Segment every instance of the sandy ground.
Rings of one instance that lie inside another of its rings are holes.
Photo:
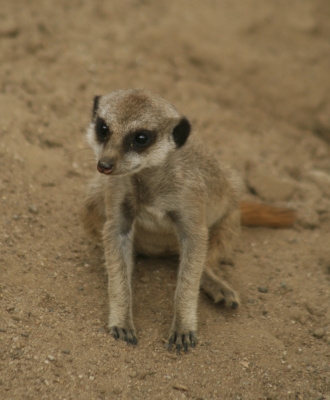
[[[330,398],[330,41],[330,3],[326,0],[248,0],[198,1],[194,0],[50,1],[2,0],[0,12],[0,325],[0,399],[221,399],[230,400],[283,399],[318,400]],[[90,117],[93,96],[128,87],[143,87],[155,91],[176,105],[193,122],[194,130],[215,152],[219,160],[226,161],[239,171],[246,185],[245,198],[281,205],[288,205],[298,210],[298,221],[292,229],[281,230],[244,228],[235,253],[235,266],[225,266],[220,274],[240,293],[242,304],[238,310],[230,311],[215,305],[201,292],[199,310],[199,346],[180,358],[165,349],[162,339],[167,337],[171,321],[177,262],[173,260],[138,259],[134,277],[134,312],[139,344],[135,349],[113,340],[105,330],[108,312],[106,279],[101,252],[94,248],[82,229],[79,215],[86,186],[96,167],[92,153],[85,144],[84,133]]]

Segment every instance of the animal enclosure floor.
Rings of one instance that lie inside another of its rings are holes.
[[[125,399],[324,400],[330,398],[330,19],[330,3],[326,0],[245,0],[202,1],[186,0],[41,1],[3,0],[0,14],[0,399]],[[113,340],[106,331],[108,308],[107,282],[101,252],[91,244],[82,229],[79,216],[87,183],[96,170],[96,162],[85,141],[84,133],[90,119],[93,96],[129,87],[143,87],[158,93],[171,102],[193,123],[193,135],[201,137],[220,161],[230,164],[239,172],[245,185],[244,199],[294,207],[298,212],[298,220],[293,228],[282,230],[244,228],[235,252],[233,266],[224,266],[219,272],[241,296],[241,306],[233,311],[213,304],[203,292],[199,295],[199,346],[179,357],[163,348],[171,323],[177,266],[177,260],[139,258],[133,276],[134,316],[139,342],[135,349]]]

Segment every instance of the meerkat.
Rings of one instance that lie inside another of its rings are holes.
[[[137,341],[132,312],[132,292],[131,281],[135,253],[151,256],[180,255],[176,290],[174,297],[174,316],[168,338],[169,350],[174,346],[179,353],[197,345],[197,307],[200,287],[216,302],[220,302],[234,309],[240,304],[238,294],[225,282],[218,278],[215,272],[220,262],[229,260],[235,242],[240,232],[241,209],[246,216],[246,223],[253,225],[255,209],[239,203],[241,182],[232,170],[221,165],[206,149],[195,135],[191,135],[191,126],[187,118],[179,113],[174,106],[156,94],[140,88],[116,91],[103,96],[95,96],[91,122],[87,131],[87,139],[95,154],[98,171],[89,185],[84,205],[84,225],[91,235],[103,244],[108,281],[109,303],[109,331],[114,338],[119,338],[136,346]]]

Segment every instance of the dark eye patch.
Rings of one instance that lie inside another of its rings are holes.
[[[144,130],[142,129],[137,131],[131,132],[125,136],[123,143],[123,148],[125,152],[130,151],[134,151],[138,153],[142,152],[151,146],[156,140],[156,132],[148,130]]]
[[[104,143],[109,137],[110,136],[110,132],[109,128],[105,122],[102,118],[98,117],[96,121],[95,127],[95,131],[97,139],[100,143]]]

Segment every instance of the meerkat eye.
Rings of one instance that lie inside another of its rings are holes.
[[[102,118],[98,118],[96,124],[96,132],[98,139],[102,141],[106,140],[109,133],[109,129],[105,122]]]
[[[148,132],[144,131],[139,131],[141,132],[136,133],[135,137],[134,135],[133,143],[138,145],[141,146],[145,146],[149,144],[150,140],[150,135]]]

